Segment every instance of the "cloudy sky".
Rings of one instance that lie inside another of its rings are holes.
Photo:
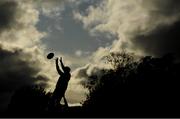
[[[140,55],[147,55],[160,56],[164,54],[172,52],[179,57],[180,43],[180,0],[0,0],[0,58],[0,110],[4,110],[8,104],[13,91],[21,86],[29,84],[38,84],[44,86],[49,91],[53,91],[56,82],[58,77],[53,60],[47,60],[46,55],[50,52],[54,52],[56,56],[63,57],[64,63],[72,68],[72,77],[66,95],[69,103],[75,104],[80,102],[85,99],[85,94],[87,90],[83,89],[79,82],[83,80],[89,80],[86,78],[94,73],[101,74],[101,68],[109,68],[99,59],[110,52],[120,52],[122,49]]]

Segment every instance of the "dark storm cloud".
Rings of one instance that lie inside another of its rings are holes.
[[[134,41],[135,46],[137,46],[142,49],[149,54],[158,56],[163,55],[167,53],[174,53],[179,56],[180,56],[180,21],[179,21],[170,26],[160,26],[151,32],[149,34],[136,36],[136,37]]]
[[[149,9],[153,9],[153,7],[155,8],[152,12],[154,11],[156,14],[167,15],[169,16],[179,14],[180,6],[180,1],[178,0],[147,0],[149,1],[145,0],[147,1],[144,0],[143,3],[143,5]]]
[[[149,12],[151,16],[152,24],[153,22],[155,23],[160,21],[161,22],[167,18],[172,18],[176,19],[174,20],[169,19],[168,23],[166,23],[160,24],[156,26],[149,32],[144,34],[138,33],[135,36],[133,42],[135,47],[141,48],[144,51],[148,54],[158,56],[163,55],[167,53],[173,53],[179,56],[180,56],[180,1],[178,0],[153,0],[149,1],[144,1],[145,7],[149,5],[151,5],[157,9],[153,9]]]
[[[42,51],[38,48],[35,49],[36,45],[37,46],[36,42],[32,41],[35,39],[40,40],[41,36],[40,38],[41,33],[40,32],[36,30],[35,24],[38,20],[38,12],[34,8],[32,4],[21,1],[21,2],[14,0],[1,0],[0,3],[0,112],[4,111],[7,107],[12,95],[14,91],[22,86],[29,85],[38,84],[44,87],[47,85],[47,81],[49,80],[45,74],[41,72],[42,70],[41,62],[45,61],[37,58],[37,57],[41,57],[42,54],[35,51]],[[31,45],[31,47],[27,42],[30,41]],[[13,39],[13,42],[7,42]],[[15,42],[22,41],[19,44]],[[28,20],[27,16],[29,16]],[[25,32],[26,34],[23,33]]]
[[[49,79],[44,76],[40,75],[37,74],[40,72],[40,69],[34,65],[34,62],[25,60],[21,57],[26,57],[23,55],[27,55],[20,49],[16,49],[12,51],[7,50],[0,47],[0,69],[0,101],[1,99],[0,105],[0,109],[4,108],[5,103],[6,104],[6,109],[8,104],[12,94],[13,94],[14,91],[22,86],[27,85],[32,85],[38,83],[40,80],[40,86],[41,84],[44,88],[46,85],[46,81]]]
[[[0,2],[0,31],[5,28],[9,28],[11,25],[12,24],[13,24],[14,19],[16,11],[17,3],[13,1],[9,1],[7,0],[7,2],[1,1]]]
[[[1,56],[0,63],[0,68],[1,66],[0,73],[1,82],[0,85],[0,91],[6,90],[7,91],[14,91],[11,89],[15,89],[21,85],[28,84],[32,84],[40,80],[46,81],[47,80],[44,76],[44,78],[40,78],[43,76],[40,76],[36,77],[37,73],[41,70],[37,67],[35,67],[34,62],[28,61],[29,60],[24,60],[23,57],[25,57],[26,54],[22,52],[24,51],[20,49],[16,49],[13,51],[9,51],[2,48],[0,48],[0,58]],[[6,84],[8,85],[3,85]]]

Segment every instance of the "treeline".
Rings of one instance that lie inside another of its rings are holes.
[[[162,57],[157,58],[150,56],[139,58],[132,54],[127,53],[124,52],[120,53],[112,53],[105,59],[114,66],[114,70],[104,70],[104,75],[99,79],[97,79],[97,76],[92,76],[89,78],[95,78],[83,86],[89,89],[90,93],[87,95],[87,99],[84,103],[83,106],[87,112],[91,112],[92,115],[103,117],[115,117],[113,116],[120,117],[180,117],[180,108],[179,110],[180,102],[179,98],[180,80],[180,64],[176,58],[172,54],[168,54]]]
[[[85,88],[89,88],[89,94],[87,95],[87,99],[83,103],[83,107],[73,108],[66,108],[61,105],[57,105],[53,110],[48,111],[48,101],[51,97],[51,93],[44,92],[44,89],[36,87],[35,88],[29,87],[23,88],[17,91],[12,98],[8,111],[9,114],[30,116],[30,118],[33,114],[36,118],[37,115],[41,117],[74,117],[72,116],[79,117],[179,117],[180,115],[179,91],[180,70],[180,64],[177,59],[176,60],[172,54],[168,54],[162,57],[157,58],[150,56],[139,58],[132,54],[123,52],[119,53],[112,53],[106,57],[104,59],[114,67],[110,70],[104,69],[103,72],[103,76],[98,79],[96,75],[90,76],[91,80],[83,84]]]

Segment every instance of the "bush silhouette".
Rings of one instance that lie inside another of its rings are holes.
[[[47,106],[48,102],[50,98],[50,94],[45,92],[45,91],[42,87],[38,86],[24,86],[16,91],[13,96],[12,95],[11,101],[9,105],[9,109],[8,110],[10,114],[15,115],[27,115],[31,116],[36,115],[41,115],[45,110]]]
[[[51,105],[52,95],[52,93],[51,92],[47,92],[41,87],[37,85],[35,86],[26,86],[22,87],[16,91],[12,97],[8,107],[8,112],[7,110],[8,117],[67,117],[72,115],[68,115],[70,110],[73,115],[74,113],[65,105],[58,104],[54,105]]]
[[[108,62],[112,64],[115,70],[104,70],[104,75],[98,80],[96,76],[90,77],[95,79],[88,83],[90,84],[83,85],[88,88],[90,93],[88,94],[87,99],[83,104],[84,109],[89,112],[97,116],[105,117],[110,116],[133,117],[150,116],[155,117],[180,116],[178,107],[180,106],[179,101],[179,88],[180,72],[179,68],[180,64],[174,60],[173,55],[168,54],[160,58],[154,58],[150,56],[143,57],[136,61],[134,54],[130,54],[123,52],[122,53],[112,54],[106,57]]]

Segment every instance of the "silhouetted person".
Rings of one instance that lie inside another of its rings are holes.
[[[62,61],[62,58],[60,58],[61,67],[63,71],[60,70],[58,62],[59,59],[57,57],[56,62],[56,66],[57,72],[58,72],[60,76],[56,85],[55,89],[53,93],[52,98],[55,104],[59,104],[59,103],[64,96],[65,103],[67,106],[67,101],[65,99],[65,93],[67,89],[68,83],[70,79],[71,76],[70,71],[71,69],[69,67],[65,66],[64,65]]]

